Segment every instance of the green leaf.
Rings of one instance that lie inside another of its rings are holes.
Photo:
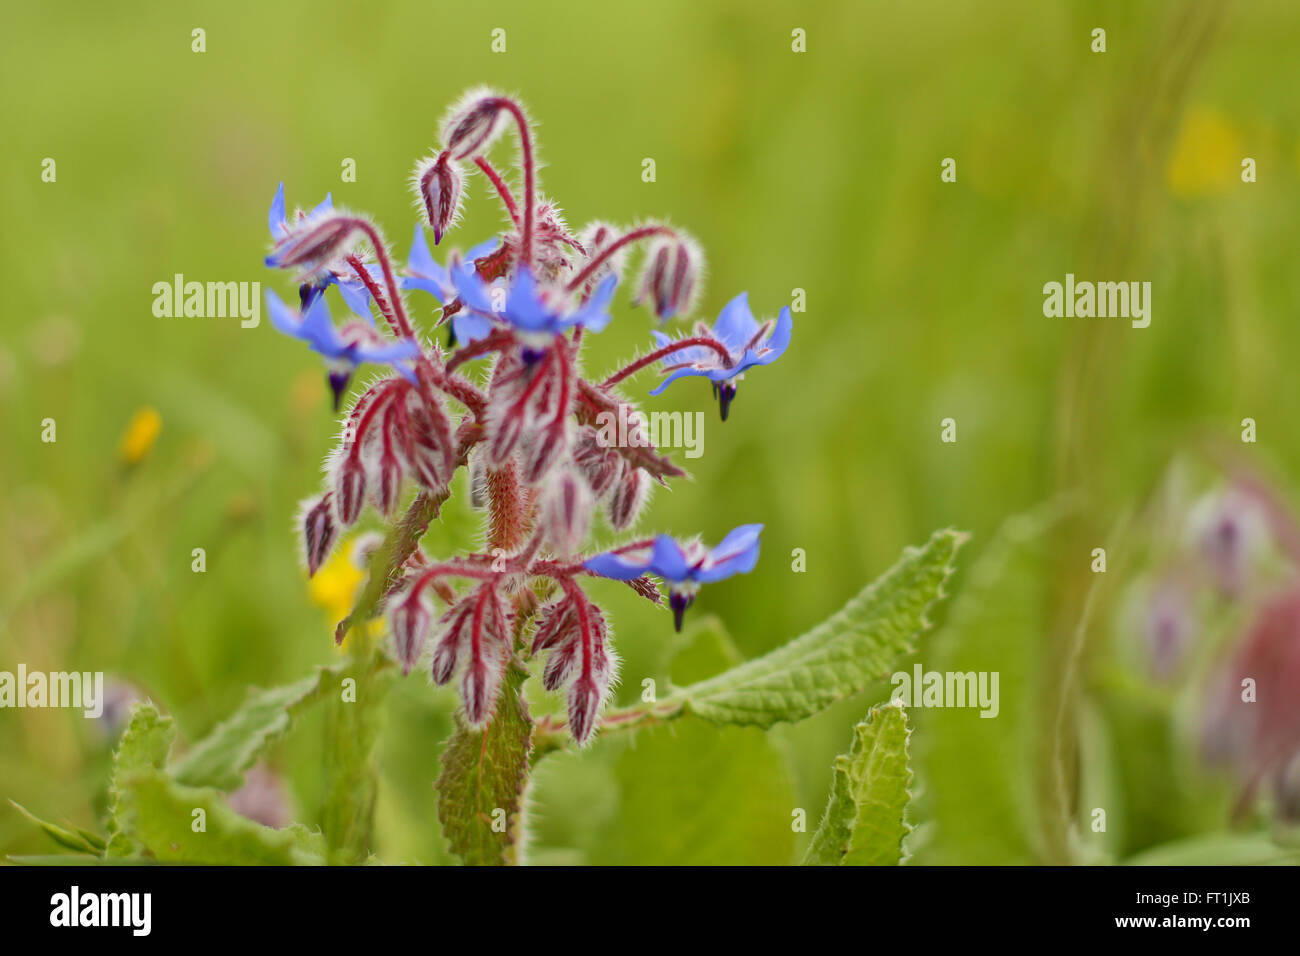
[[[10,803],[21,815],[41,829],[57,843],[65,848],[81,853],[100,854],[104,848],[104,842],[95,836],[79,829],[71,830],[38,818],[24,807],[11,799]]]
[[[502,865],[518,862],[522,832],[522,798],[530,766],[533,723],[520,691],[528,671],[511,666],[492,720],[482,731],[467,727],[460,719],[442,757],[442,771],[437,784],[439,795],[438,815],[451,850],[469,865]]]
[[[675,723],[645,729],[633,740],[616,745],[607,787],[615,791],[613,807],[594,824],[576,826],[588,862],[599,864],[674,865],[711,864],[789,865],[795,852],[792,813],[796,806],[787,759],[767,734],[755,728],[719,727],[689,716]],[[703,680],[736,665],[741,657],[717,618],[703,618],[686,632],[671,661],[671,679],[678,684]],[[574,763],[587,764],[595,758],[611,756],[606,752],[578,756]],[[543,797],[543,807],[553,803]]]
[[[1057,525],[1061,509],[1051,507],[1007,520],[972,566],[942,628],[923,650],[927,672],[998,672],[999,678],[998,716],[985,719],[976,707],[916,709],[910,714],[918,730],[914,762],[924,798],[918,800],[918,812],[936,825],[933,837],[914,859],[929,864],[1027,864],[1041,860],[1037,829],[1041,822],[1034,786],[1041,762],[1041,736],[1048,713],[1039,698],[1044,664],[1043,615],[1048,603],[1048,573],[1053,555],[1048,531]]]
[[[126,780],[121,802],[126,814],[128,831],[143,849],[160,862],[220,865],[307,865],[325,862],[325,841],[321,834],[297,825],[281,830],[263,826],[236,813],[228,806],[222,793],[212,788],[183,787],[159,770],[134,773]]]
[[[324,667],[314,675],[289,685],[250,693],[243,705],[173,765],[172,774],[179,783],[189,786],[234,790],[242,785],[244,774],[269,747],[287,733],[294,717],[300,710],[322,699],[329,691],[337,689],[340,683],[339,670]]]
[[[105,853],[110,857],[138,856],[139,844],[130,836],[124,815],[125,784],[134,775],[159,769],[165,765],[167,754],[176,733],[172,717],[161,715],[152,701],[145,701],[136,704],[132,710],[128,724],[114,753],[109,786],[109,799],[108,840]]]
[[[896,865],[900,862],[902,841],[910,828],[903,817],[910,797],[911,773],[908,750],[910,731],[903,706],[891,702],[873,708],[866,721],[856,724],[851,750],[835,759],[830,801],[802,863],[806,865]]]
[[[769,727],[780,721],[797,721],[811,716],[839,700],[862,691],[891,672],[897,658],[913,650],[915,638],[929,627],[928,608],[944,596],[943,585],[953,570],[954,557],[966,537],[953,529],[936,532],[923,548],[909,548],[890,570],[849,601],[842,609],[809,632],[766,655],[674,693],[659,709],[683,709],[713,722]]]
[[[365,661],[356,661],[354,669],[340,673],[340,682],[353,678],[356,686],[349,685],[347,696],[340,690],[330,696],[326,710],[325,729],[325,767],[326,789],[320,822],[329,846],[329,861],[334,864],[362,864],[370,855],[379,777],[375,746],[384,718],[384,703],[391,688],[393,673],[386,670],[381,655],[373,654]]]
[[[786,761],[765,733],[753,727],[719,727],[689,716],[673,723],[641,730],[633,741],[626,741],[613,769],[622,797],[617,811],[591,842],[588,862],[598,865],[790,865],[796,848],[791,813],[797,806]]]
[[[1126,860],[1125,865],[1146,866],[1265,865],[1291,865],[1300,863],[1300,847],[1278,845],[1261,833],[1212,833],[1169,842],[1144,851]]]

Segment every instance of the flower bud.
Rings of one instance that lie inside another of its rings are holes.
[[[400,458],[389,448],[385,448],[376,463],[372,488],[372,499],[379,510],[385,514],[391,513],[400,495],[403,470]]]
[[[621,531],[633,526],[648,499],[650,480],[644,469],[627,467],[608,502],[608,515],[611,525],[617,530]]]
[[[305,562],[310,576],[314,575],[330,554],[337,539],[338,531],[332,505],[332,494],[328,493],[317,499],[307,499],[303,503],[300,515],[300,525],[302,532]]]
[[[605,695],[599,683],[591,679],[581,679],[574,682],[569,691],[568,702],[569,730],[575,741],[580,745],[587,744],[594,730],[597,716]]]
[[[276,245],[265,261],[268,266],[311,272],[318,270],[346,255],[350,250],[350,245],[356,231],[356,219],[345,214],[331,212],[311,217],[294,225]]]
[[[404,409],[406,426],[402,431],[404,443],[401,447],[413,474],[419,483],[429,490],[440,491],[451,481],[456,462],[453,438],[448,421],[439,403],[430,403],[417,391],[408,392]]]
[[[554,691],[560,688],[569,680],[577,666],[581,641],[570,639],[553,650],[544,669],[542,679],[544,688],[549,691]]]
[[[535,485],[539,483],[567,450],[567,420],[561,418],[531,435],[525,453],[521,477],[526,484]]]
[[[341,524],[345,527],[354,524],[361,512],[364,505],[366,488],[365,470],[359,458],[348,452],[344,452],[334,471],[334,496],[336,514]]]
[[[486,151],[499,133],[502,127],[500,120],[503,110],[501,98],[477,91],[462,101],[463,106],[453,110],[450,120],[445,124],[443,136],[446,151],[452,159],[460,160],[470,159]]]
[[[431,614],[422,589],[412,588],[411,592],[401,600],[396,602],[390,613],[390,622],[397,657],[402,666],[403,674],[409,674],[417,662],[427,635]]]
[[[611,448],[605,447],[601,442],[600,435],[591,428],[583,427],[574,441],[573,462],[587,482],[594,496],[598,500],[604,497],[623,474],[624,464],[620,455]]]
[[[435,247],[459,217],[463,187],[463,173],[459,165],[450,159],[445,152],[435,158],[427,159],[416,171],[414,183],[419,201],[429,225],[433,229]]]
[[[538,624],[530,652],[536,654],[571,639],[578,625],[576,613],[570,600],[566,597],[545,606],[538,616]]]
[[[587,535],[594,501],[586,482],[567,467],[558,470],[549,480],[542,494],[539,510],[540,529],[553,552],[562,556],[573,555],[580,549]]]
[[[697,243],[684,233],[656,240],[648,249],[635,303],[652,301],[656,315],[663,319],[671,318],[692,308],[703,268],[703,255]]]

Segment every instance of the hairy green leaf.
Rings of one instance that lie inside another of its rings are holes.
[[[890,702],[873,708],[866,721],[856,724],[851,750],[835,759],[830,801],[803,861],[804,865],[897,865],[901,859],[901,844],[910,828],[903,817],[910,797],[911,773],[908,750],[910,731],[903,707]]]
[[[270,828],[243,817],[229,807],[220,791],[210,788],[191,788],[177,783],[160,770],[134,773],[125,782],[122,800],[129,832],[145,851],[161,862],[221,865],[311,865],[325,862],[325,843],[322,834],[298,825],[283,829]]]
[[[442,771],[437,784],[439,795],[438,816],[451,849],[468,865],[501,865],[518,862],[521,850],[523,793],[530,767],[533,723],[520,691],[527,672],[511,666],[491,721],[483,730],[472,729],[459,720],[442,758]]]
[[[941,530],[922,548],[909,548],[890,570],[849,601],[842,609],[809,632],[762,657],[675,692],[659,709],[675,706],[714,722],[769,727],[777,722],[802,720],[820,711],[836,701],[862,691],[891,672],[898,657],[912,651],[916,637],[928,628],[927,610],[944,595],[943,585],[953,570],[955,555],[966,536],[953,530]]]
[[[315,675],[286,686],[252,692],[237,711],[214,728],[211,733],[173,764],[172,773],[179,783],[189,786],[205,786],[232,791],[242,785],[244,773],[271,745],[287,733],[294,717],[301,709],[320,700],[327,692],[338,689],[340,681],[339,670],[323,667]]]
[[[131,836],[124,817],[125,784],[132,776],[160,769],[164,766],[175,732],[173,718],[160,714],[153,702],[145,701],[134,705],[127,727],[114,753],[109,788],[108,840],[105,852],[108,857],[126,857],[138,855],[139,843]]]

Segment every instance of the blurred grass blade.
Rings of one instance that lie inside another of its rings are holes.
[[[96,855],[102,852],[104,845],[103,841],[80,830],[70,830],[37,817],[21,805],[11,799],[10,804],[25,818],[42,830],[61,846],[79,853],[88,853]]]

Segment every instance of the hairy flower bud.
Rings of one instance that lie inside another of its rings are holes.
[[[532,649],[533,653],[550,650],[542,676],[543,687],[552,692],[569,685],[568,708],[570,733],[579,744],[585,744],[591,737],[599,710],[606,698],[615,674],[616,660],[609,646],[609,632],[603,613],[575,586],[569,586],[563,596],[544,607],[539,614],[539,622]]]
[[[569,689],[568,702],[569,730],[575,741],[580,745],[586,744],[590,739],[594,730],[597,715],[605,697],[606,689],[597,679],[584,679],[575,680]]]
[[[531,434],[525,450],[521,477],[526,484],[535,485],[541,482],[555,464],[563,457],[568,448],[567,431],[567,419],[559,418],[545,428]]]
[[[428,632],[431,615],[430,610],[422,588],[413,588],[406,596],[394,604],[390,612],[390,622],[397,659],[402,665],[403,674],[409,674],[417,662]]]
[[[266,259],[266,264],[274,267],[299,270],[305,273],[317,271],[342,258],[349,253],[357,231],[357,222],[352,216],[331,211],[305,219],[288,230]]]
[[[350,526],[357,520],[364,506],[366,489],[366,481],[365,470],[359,458],[349,451],[344,451],[334,469],[333,483],[335,508],[338,519],[343,526]]]
[[[558,555],[567,556],[574,554],[581,548],[589,529],[594,500],[586,482],[568,467],[557,469],[547,481],[539,503],[539,527],[552,550]]]
[[[438,245],[443,237],[459,217],[464,178],[460,166],[444,152],[436,157],[424,160],[417,168],[413,183],[419,202],[429,225],[434,231],[434,244]]]
[[[583,427],[575,438],[572,456],[574,464],[586,480],[594,497],[598,500],[603,498],[623,475],[624,463],[620,455],[614,450],[603,445],[598,432],[588,427]]]
[[[319,498],[305,500],[301,506],[299,524],[301,528],[305,562],[310,576],[314,575],[330,554],[338,538],[338,529],[335,519],[331,493],[327,493]]]
[[[664,320],[689,311],[693,306],[703,269],[703,255],[697,242],[688,236],[680,234],[658,239],[648,249],[638,288],[636,303],[651,301],[658,316]]]
[[[627,467],[608,502],[608,515],[611,525],[617,530],[624,530],[632,526],[639,516],[648,498],[650,487],[650,478],[644,469]]]
[[[414,476],[421,485],[430,490],[440,491],[450,482],[456,463],[454,441],[446,415],[439,402],[429,403],[420,392],[412,390],[407,393],[404,407],[405,415],[405,428],[401,429],[402,443],[400,447]]]
[[[439,621],[440,636],[435,646],[431,664],[431,677],[436,684],[447,684],[458,666],[462,666],[461,695],[467,721],[474,726],[480,726],[490,717],[501,685],[509,655],[509,620],[494,584],[486,583],[479,586],[450,609]]]
[[[469,159],[486,151],[502,129],[503,102],[499,97],[476,90],[460,102],[444,127],[443,137],[446,151],[452,159],[459,160]]]
[[[391,513],[400,495],[403,469],[400,459],[393,451],[391,447],[385,447],[375,464],[372,485],[372,499],[376,507],[384,514]]]

